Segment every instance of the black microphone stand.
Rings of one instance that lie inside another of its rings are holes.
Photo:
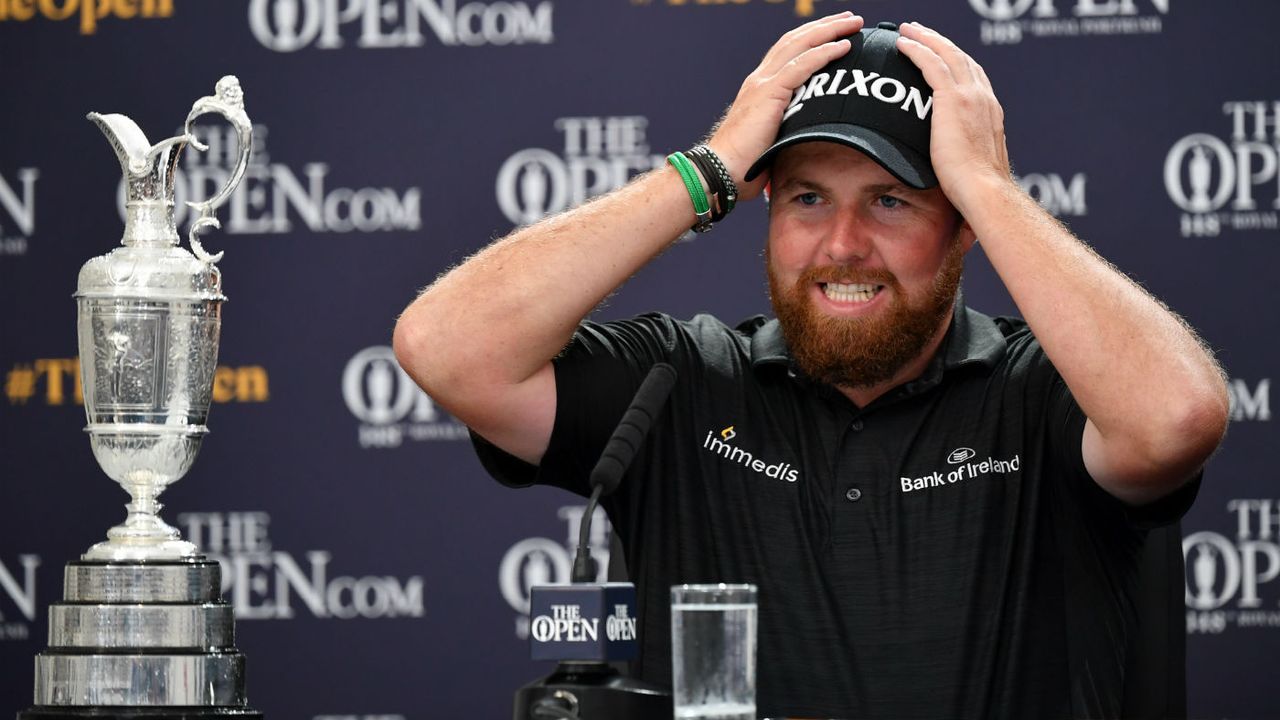
[[[561,661],[552,674],[519,689],[514,698],[514,720],[652,720],[671,716],[674,710],[670,692],[664,688],[623,676],[616,668],[602,662]]]
[[[560,661],[551,675],[518,689],[514,701],[513,720],[651,720],[673,716],[673,703],[668,689],[623,676],[613,665],[597,661],[567,661]],[[598,574],[598,565],[591,556],[588,542],[592,517],[601,497],[617,488],[622,475],[649,429],[650,422],[665,401],[675,380],[675,370],[669,365],[660,362],[650,370],[591,475],[592,492],[580,523],[579,540],[571,577],[573,583],[590,583]]]

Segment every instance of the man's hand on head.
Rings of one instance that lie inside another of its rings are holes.
[[[851,45],[845,38],[861,31],[864,19],[847,11],[806,23],[784,34],[766,54],[758,67],[746,78],[733,103],[715,129],[708,144],[723,161],[739,190],[739,201],[758,196],[767,181],[767,172],[748,183],[742,180],[748,168],[775,140],[785,112],[795,90],[819,69],[848,52]]]
[[[899,26],[898,49],[919,67],[933,91],[933,117],[930,144],[932,166],[943,190],[957,208],[964,214],[965,192],[982,186],[973,180],[984,178],[1012,182],[1012,174],[1007,151],[1003,111],[989,79],[981,66],[946,37],[913,21]]]
[[[983,68],[947,38],[916,22],[901,25],[897,49],[919,67],[933,91],[930,159],[943,191],[985,246],[985,255],[1087,420],[1079,442],[1084,468],[1100,488],[1129,505],[1143,505],[1169,495],[1195,476],[1219,443],[1228,423],[1229,398],[1220,368],[1189,326],[1074,236],[1013,181],[1006,148],[1003,112]]]

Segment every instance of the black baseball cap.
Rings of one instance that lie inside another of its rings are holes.
[[[932,91],[918,67],[896,49],[897,23],[882,22],[848,38],[852,45],[848,53],[819,70],[797,89],[787,109],[776,140],[750,167],[745,177],[748,182],[769,166],[780,149],[804,142],[823,141],[838,143],[863,152],[908,186],[924,189],[936,186],[938,182],[930,161],[929,146],[932,111]]]

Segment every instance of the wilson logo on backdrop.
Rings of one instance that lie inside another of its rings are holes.
[[[284,234],[300,230],[319,233],[373,233],[421,229],[421,189],[417,187],[400,190],[389,187],[334,187],[329,177],[330,165],[322,162],[306,162],[301,168],[271,161],[267,146],[270,127],[255,123],[253,152],[243,179],[228,201],[228,208],[220,213],[223,229],[230,234]],[[190,218],[186,201],[202,201],[227,182],[238,156],[238,138],[234,129],[225,125],[196,125],[191,131],[210,148],[204,153],[191,148],[184,150],[179,169],[175,175],[175,220],[181,224]],[[118,210],[124,218],[125,186],[122,178],[117,195]]]
[[[83,405],[83,391],[78,357],[68,358],[43,358],[28,362],[16,362],[4,375],[3,393],[10,405],[27,405],[32,403],[50,406],[71,405]],[[269,400],[269,377],[266,368],[256,365],[235,367],[219,366],[215,369],[212,396],[214,403],[261,403]]]
[[[1185,537],[1182,544],[1186,567],[1185,603],[1187,632],[1218,634],[1231,630],[1280,629],[1280,593],[1273,583],[1280,574],[1280,499],[1232,499],[1225,504],[1226,518],[1216,529],[1193,532]]]
[[[1099,35],[1139,35],[1160,33],[1163,29],[1163,17],[1169,13],[1170,0],[969,0],[970,7],[983,19],[980,29],[982,43],[987,44],[1016,44],[1027,38],[1064,37]]]
[[[622,187],[633,177],[665,164],[665,156],[651,153],[646,136],[649,120],[644,116],[558,117],[553,126],[562,136],[561,148],[557,151],[541,148],[530,148],[517,151],[502,164],[496,180],[496,196],[499,207],[505,216],[516,225],[530,224],[542,218],[579,205],[586,200]]]
[[[24,22],[38,19],[52,21],[69,21],[78,22],[80,33],[87,35],[96,33],[99,23],[108,19],[130,20],[140,19],[168,18],[174,16],[173,0],[0,0],[0,21]]]
[[[0,172],[0,256],[24,255],[28,252],[29,240],[36,232],[36,183],[40,174],[37,168],[26,167],[11,173]]]
[[[452,441],[469,439],[468,429],[435,405],[431,398],[419,388],[397,363],[392,348],[385,346],[373,346],[360,351],[347,362],[342,379],[342,396],[349,410],[361,423],[358,430],[358,441],[362,448],[398,448],[406,441]]]
[[[424,46],[429,35],[445,46],[464,46],[548,44],[553,42],[553,4],[547,0],[533,4],[519,0],[500,2],[458,2],[454,0],[314,0],[250,0],[248,17],[252,33],[263,46],[278,52],[293,52],[309,47],[329,50],[341,48],[353,40],[357,48],[395,48]]]
[[[1225,127],[1217,134],[1197,132],[1179,139],[1168,152],[1164,166],[1164,184],[1171,201],[1183,211],[1180,226],[1183,237],[1217,236],[1226,231],[1254,231],[1273,232],[1280,228],[1280,134],[1280,101],[1229,101],[1222,104]]]

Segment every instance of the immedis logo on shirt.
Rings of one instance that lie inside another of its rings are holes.
[[[799,477],[798,471],[787,462],[770,462],[759,458],[756,454],[731,443],[738,435],[734,425],[730,425],[718,431],[709,430],[702,444],[702,448],[769,478],[779,479],[793,483],[798,481]]]

